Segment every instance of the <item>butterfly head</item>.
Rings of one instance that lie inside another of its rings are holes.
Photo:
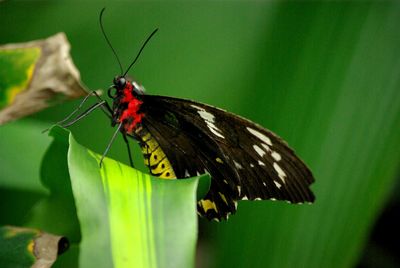
[[[125,76],[116,76],[113,81],[113,86],[117,89],[121,90],[125,88],[127,82],[127,78],[126,80]]]
[[[137,98],[141,98],[139,96],[144,94],[144,90],[143,86],[142,86],[137,83],[133,81],[131,81],[124,76],[116,76],[113,81],[113,85],[110,86],[108,90],[108,96],[114,100],[114,102],[119,99],[123,98],[125,96],[132,94],[132,95]]]
[[[107,92],[109,97],[115,100],[122,94],[127,84],[127,79],[123,76],[116,76],[113,81],[113,84],[108,88],[108,92]]]

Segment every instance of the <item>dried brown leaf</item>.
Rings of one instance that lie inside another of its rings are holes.
[[[78,98],[87,94],[85,89],[80,80],[80,74],[75,66],[69,53],[70,45],[64,33],[59,33],[46,39],[16,44],[7,44],[0,47],[0,79],[4,81],[0,84],[0,95],[3,106],[0,105],[0,125],[10,121],[14,120],[41,110],[51,105],[70,99]],[[39,55],[36,59],[31,61],[28,67],[20,66],[25,57],[30,53],[35,51]],[[22,82],[14,83],[19,78],[24,78]],[[13,77],[15,79],[7,79]]]

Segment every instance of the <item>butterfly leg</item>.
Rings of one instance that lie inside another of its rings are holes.
[[[117,128],[113,135],[104,152],[100,160],[99,166],[101,167],[105,156],[106,156],[118,133],[118,131],[119,133],[123,124],[121,123],[120,123]]]
[[[96,109],[100,107],[104,107],[106,102],[107,101],[101,101],[103,102],[95,103],[95,104],[91,106],[86,110],[82,113],[69,122],[67,123],[61,124],[62,127],[66,127],[70,126],[86,116]]]
[[[104,113],[111,119],[112,117],[113,112],[108,102],[106,101],[105,100],[105,105],[101,107]],[[99,94],[95,91],[90,92],[95,95],[100,102],[104,100],[98,95]]]
[[[134,168],[133,159],[131,153],[129,142],[129,140],[127,138],[126,134],[123,134],[123,137],[125,142],[127,146],[128,153],[130,166]]]
[[[110,118],[112,117],[112,110],[109,104],[100,97],[96,91],[92,91],[85,96],[85,97],[81,102],[77,108],[72,111],[69,115],[62,120],[57,122],[56,125],[61,125],[65,123],[67,121],[80,110],[89,98],[89,97],[94,96],[101,102],[104,102],[103,106],[102,104],[101,107],[102,111]],[[42,131],[43,133],[48,131],[50,129],[48,128]]]

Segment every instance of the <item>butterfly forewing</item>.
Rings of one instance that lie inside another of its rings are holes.
[[[141,123],[157,140],[168,158],[178,178],[190,177],[208,172],[212,178],[211,188],[205,198],[199,202],[198,207],[199,213],[210,219],[221,219],[236,211],[236,201],[243,199],[256,200],[260,199],[285,200],[293,203],[312,202],[315,197],[308,187],[314,180],[310,171],[306,166],[294,153],[283,140],[271,132],[248,120],[220,109],[200,103],[188,100],[159,96],[145,95],[143,99],[142,111],[146,114]]]

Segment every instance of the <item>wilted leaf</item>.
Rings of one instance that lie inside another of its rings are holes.
[[[6,226],[0,227],[0,266],[4,268],[11,267],[21,267],[44,268],[50,267],[56,260],[58,255],[67,250],[69,245],[68,240],[64,237],[51,234],[34,229]]]
[[[31,114],[58,102],[69,99],[77,98],[86,94],[85,88],[81,85],[79,72],[74,65],[69,54],[70,46],[64,33],[59,33],[44,40],[41,40],[18,44],[11,44],[0,46],[0,125],[12,120]]]

